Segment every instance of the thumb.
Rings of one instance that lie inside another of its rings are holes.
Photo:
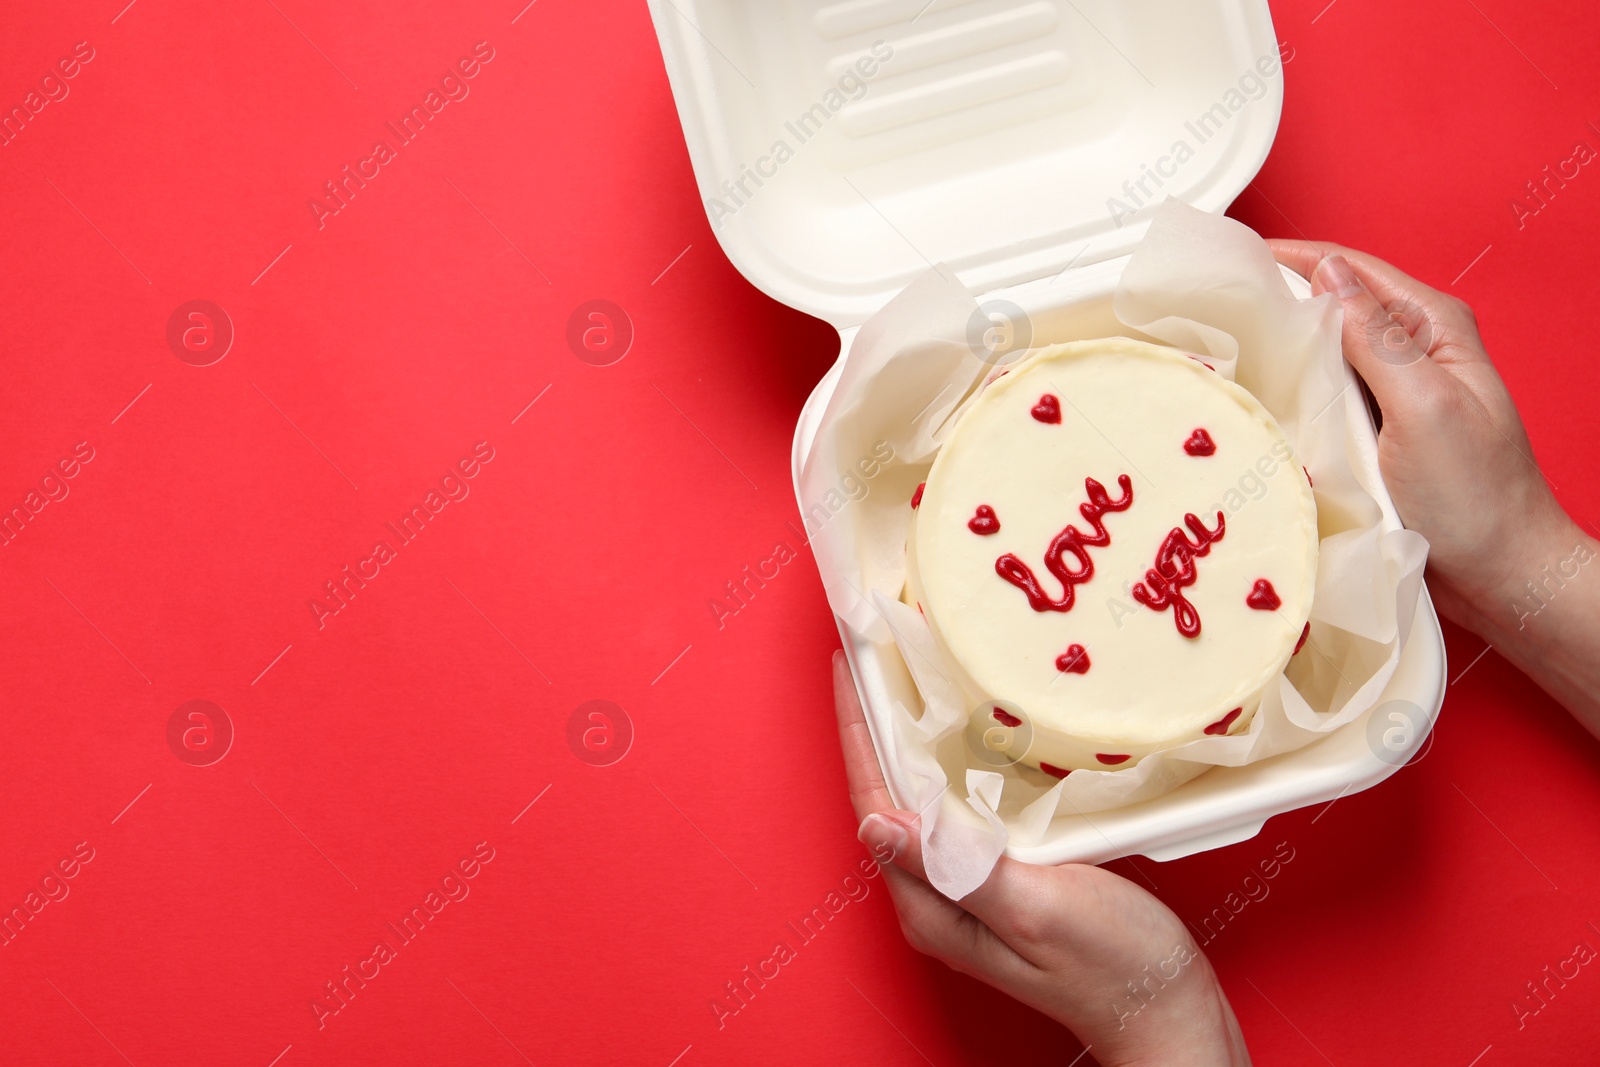
[[[1053,914],[1059,898],[1058,868],[1037,867],[1001,854],[985,883],[953,903],[976,917],[1008,943],[1027,937],[1026,931],[1036,926],[1032,919]],[[910,811],[894,810],[869,814],[860,825],[857,837],[872,850],[879,863],[889,864],[921,881],[927,881],[918,816]]]
[[[869,814],[858,827],[858,839],[869,848],[880,864],[893,863],[921,879],[926,879],[921,853],[921,843],[915,813],[903,811],[888,811]]]
[[[1343,256],[1334,252],[1320,259],[1312,273],[1313,291],[1331,293],[1339,302],[1343,311],[1342,348],[1347,359],[1367,383],[1381,408],[1387,411],[1417,391],[1421,379],[1437,372],[1424,345],[1417,342],[1411,331],[1420,323],[1407,322],[1404,316],[1390,311],[1373,293]]]

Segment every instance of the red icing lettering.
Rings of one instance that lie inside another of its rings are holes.
[[[1132,595],[1135,600],[1158,611],[1172,607],[1178,633],[1189,638],[1197,637],[1201,631],[1201,620],[1193,604],[1184,597],[1182,590],[1193,584],[1197,577],[1193,559],[1207,555],[1213,542],[1223,539],[1225,532],[1225,520],[1222,512],[1218,512],[1215,530],[1207,530],[1202,521],[1192,513],[1185,514],[1184,520],[1193,535],[1193,544],[1182,527],[1174,527],[1162,544],[1157,555],[1154,569],[1147,570],[1145,580],[1132,586]]]
[[[971,531],[982,536],[987,536],[999,532],[1000,525],[992,507],[985,504],[977,507],[975,516],[967,524]]]
[[[1070,524],[1053,539],[1045,554],[1045,567],[1063,586],[1061,597],[1053,599],[1046,594],[1033,570],[1012,553],[998,557],[994,568],[1001,578],[1022,589],[1034,611],[1070,611],[1074,602],[1074,587],[1093,576],[1093,564],[1087,550],[1089,546],[1104,547],[1111,542],[1101,517],[1108,511],[1125,511],[1133,501],[1131,479],[1125,473],[1117,478],[1122,497],[1114,501],[1098,481],[1087,477],[1085,484],[1088,501],[1080,505],[1080,512],[1093,531],[1086,534]],[[1069,569],[1063,558],[1068,555],[1074,556],[1078,564],[1077,569]]]
[[[1222,719],[1203,728],[1206,735],[1225,735],[1232,724],[1242,713],[1242,707],[1237,707],[1225,715]]]
[[[1276,611],[1281,605],[1281,600],[1277,594],[1271,582],[1264,578],[1257,579],[1246,599],[1247,606],[1257,610]]]
[[[1091,664],[1085,648],[1080,644],[1075,643],[1068,646],[1067,650],[1054,661],[1061,672],[1082,674],[1087,672]]]
[[[1066,769],[1060,768],[1048,763],[1041,762],[1038,767],[1043,772],[1059,779],[1064,779],[1071,773],[1071,769]]]
[[[1183,444],[1184,451],[1190,456],[1205,457],[1213,455],[1216,450],[1216,445],[1206,430],[1198,427]]]
[[[1132,757],[1127,754],[1112,754],[1096,753],[1096,759],[1101,763],[1107,765],[1117,765],[1126,762]]]
[[[1062,421],[1058,398],[1052,394],[1044,394],[1036,405],[1031,408],[1032,417],[1041,423],[1052,424],[1058,424]]]

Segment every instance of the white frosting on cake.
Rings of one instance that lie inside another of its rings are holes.
[[[1318,550],[1316,510],[1309,479],[1274,419],[1250,393],[1176,349],[1116,337],[1042,348],[987,385],[954,424],[928,475],[908,540],[906,601],[919,605],[972,703],[973,726],[1011,759],[1055,773],[1080,768],[1126,767],[1154,751],[1212,734],[1245,729],[1267,685],[1280,673],[1300,642],[1314,595]],[[1062,582],[1045,561],[1053,541],[1062,574],[1093,573],[1075,584]],[[1086,518],[1080,506],[1097,503],[1103,513]]]

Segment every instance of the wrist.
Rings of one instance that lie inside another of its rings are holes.
[[[1546,544],[1543,554],[1529,560],[1524,574],[1501,587],[1499,598],[1485,605],[1477,632],[1489,643],[1513,641],[1539,645],[1543,634],[1555,631],[1557,627],[1543,626],[1585,598],[1577,596],[1571,587],[1584,579],[1588,572],[1599,570],[1594,564],[1600,557],[1600,544],[1568,521],[1567,528]]]
[[[1108,1027],[1097,1033],[1074,1030],[1103,1067],[1164,1067],[1176,1063],[1222,1067],[1250,1064],[1240,1028],[1218,979],[1205,957],[1197,953],[1195,963],[1180,989],[1163,1004],[1153,1002],[1135,1018],[1124,1018],[1117,1027]]]
[[[1571,582],[1578,581],[1600,556],[1600,543],[1586,534],[1556,506],[1553,514],[1528,521],[1506,538],[1492,559],[1479,561],[1468,574],[1454,574],[1430,563],[1428,579],[1442,613],[1493,645],[1511,638],[1526,636],[1533,620],[1562,599]]]

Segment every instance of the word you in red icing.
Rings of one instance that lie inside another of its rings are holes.
[[[1269,579],[1262,578],[1256,580],[1250,592],[1246,598],[1246,602],[1249,607],[1256,610],[1274,611],[1281,607],[1281,600]]]
[[[1213,542],[1223,539],[1225,532],[1225,517],[1219,510],[1216,516],[1216,528],[1209,531],[1195,514],[1187,513],[1183,518],[1193,535],[1193,544],[1182,527],[1174,527],[1163,542],[1157,554],[1154,569],[1147,570],[1145,580],[1133,586],[1132,595],[1135,600],[1157,611],[1172,607],[1178,633],[1192,639],[1201,633],[1201,621],[1195,606],[1185,598],[1181,590],[1193,584],[1196,578],[1194,559],[1207,555]]]
[[[1216,451],[1216,445],[1207,431],[1203,428],[1196,428],[1183,445],[1183,449],[1188,455],[1198,457],[1207,457],[1213,455]]]
[[[999,532],[1000,524],[994,510],[989,504],[977,505],[975,516],[967,522],[968,527],[972,532],[981,536],[988,536]]]
[[[1131,479],[1125,473],[1117,478],[1123,496],[1113,501],[1101,483],[1092,478],[1085,478],[1088,501],[1080,505],[1080,512],[1093,531],[1086,534],[1070,524],[1054,537],[1044,556],[1045,568],[1064,586],[1060,598],[1051,598],[1044,591],[1034,571],[1014,554],[1008,552],[996,559],[995,568],[1000,577],[1022,590],[1034,611],[1070,611],[1074,602],[1074,587],[1093,576],[1093,563],[1086,549],[1110,545],[1110,537],[1101,518],[1106,512],[1126,510],[1133,502]],[[1063,558],[1072,555],[1078,562],[1078,569],[1069,569]]]
[[[1058,670],[1067,673],[1085,674],[1089,669],[1091,664],[1086,649],[1080,644],[1075,643],[1068,646],[1065,652],[1055,660]]]
[[[1051,424],[1059,424],[1061,420],[1061,412],[1058,398],[1052,394],[1044,394],[1036,405],[1031,408],[1031,414],[1034,419],[1042,423]]]

